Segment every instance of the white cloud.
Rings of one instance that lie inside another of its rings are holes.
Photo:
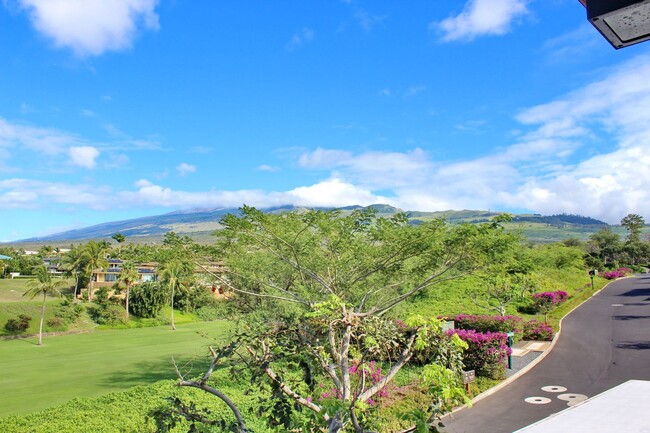
[[[428,86],[422,85],[415,85],[410,87],[409,87],[404,94],[404,96],[408,98],[410,97],[414,97],[426,91],[427,87]]]
[[[302,47],[312,41],[315,35],[313,30],[309,28],[305,27],[298,32],[293,35],[288,43],[287,42],[286,49],[289,50],[294,50]]]
[[[184,176],[188,174],[196,172],[196,167],[193,165],[183,162],[176,167],[176,169],[181,176]]]
[[[256,171],[272,172],[276,172],[280,171],[280,168],[278,167],[265,164],[262,164],[256,168]]]
[[[0,170],[4,172],[21,171],[11,165],[22,166],[22,170],[37,171],[45,170],[49,172],[60,170],[66,163],[85,168],[94,168],[96,160],[102,151],[108,151],[111,158],[104,167],[114,168],[128,163],[128,155],[111,155],[110,152],[121,151],[161,150],[160,144],[153,140],[146,140],[132,138],[113,127],[109,132],[111,136],[111,142],[96,142],[88,140],[71,133],[51,128],[47,128],[9,121],[0,117]],[[95,115],[84,110],[81,115]]]
[[[285,197],[286,203],[294,203],[298,205],[313,207],[322,207],[343,206],[356,204],[367,205],[386,202],[386,198],[374,194],[369,190],[362,188],[350,183],[335,178],[305,187],[298,187],[279,196]]]
[[[463,10],[459,15],[450,17],[440,22],[430,24],[430,28],[437,30],[441,33],[441,40],[446,42],[460,40],[471,40],[477,37],[487,35],[502,35],[509,32],[513,21],[528,13],[527,6],[528,0],[468,0]]]
[[[94,168],[96,164],[96,159],[99,157],[100,153],[95,147],[89,146],[79,146],[77,147],[70,147],[68,151],[70,159],[70,162],[74,165],[85,168],[90,169]]]
[[[34,113],[35,111],[30,105],[24,102],[20,104],[20,113],[24,115]]]
[[[461,132],[472,133],[481,133],[484,129],[487,123],[486,121],[481,119],[475,120],[468,120],[460,124],[455,125],[454,128]]]
[[[395,188],[420,182],[428,177],[433,166],[425,152],[421,148],[406,152],[379,152],[373,151],[356,155],[347,151],[318,148],[312,152],[303,153],[299,159],[299,165],[304,168],[313,169],[327,169],[335,171],[336,175],[341,175],[364,188],[376,189],[389,188]]]
[[[193,146],[190,148],[190,152],[200,154],[207,154],[212,153],[214,149],[210,147],[204,146]]]
[[[361,28],[367,32],[371,31],[375,26],[383,23],[386,18],[386,15],[373,15],[364,10],[360,10],[355,13],[355,17],[358,21]]]
[[[301,167],[319,169],[329,169],[340,165],[352,157],[352,153],[347,151],[324,149],[319,147],[315,151],[304,153],[300,156],[298,162]]]
[[[389,88],[384,88],[379,91],[379,96],[388,97],[391,95],[391,89]]]
[[[0,117],[0,148],[18,148],[48,155],[54,155],[63,153],[71,145],[76,145],[82,143],[81,139],[74,135],[59,131],[54,129],[42,128],[10,122]]]
[[[123,50],[130,47],[139,27],[156,31],[159,27],[158,16],[155,10],[159,0],[19,0],[21,5],[28,10],[31,21],[36,30],[54,42],[55,46],[69,48],[76,54],[80,56],[99,55],[107,51]]]

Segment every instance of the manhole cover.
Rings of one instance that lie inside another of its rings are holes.
[[[567,388],[566,387],[558,386],[545,386],[541,388],[541,389],[546,392],[555,393],[566,392],[567,390]]]
[[[561,394],[557,396],[558,399],[569,402],[580,402],[585,400],[588,399],[588,396],[581,394],[565,393],[567,394]]]
[[[525,399],[525,403],[526,402],[530,404],[538,404],[536,405],[543,404],[547,404],[551,402],[551,399],[544,397],[529,397]]]

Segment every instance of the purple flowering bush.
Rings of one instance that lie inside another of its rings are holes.
[[[566,301],[569,297],[567,292],[562,290],[550,292],[544,292],[536,293],[532,295],[535,302],[539,304],[550,304],[554,306],[562,303]]]
[[[632,269],[623,267],[612,271],[607,271],[600,274],[598,274],[604,278],[605,278],[610,280],[619,278],[624,277],[628,275],[633,272]]]
[[[553,328],[548,325],[533,319],[524,323],[523,336],[524,340],[547,341],[551,341],[554,336],[554,332]]]
[[[533,301],[533,305],[532,307],[535,312],[541,312],[548,313],[551,309],[560,304],[566,301],[569,297],[567,291],[559,290],[550,292],[551,291],[536,293],[532,295]]]
[[[459,314],[453,318],[455,329],[474,330],[482,333],[493,332],[514,332],[514,341],[518,341],[522,339],[523,335],[523,320],[521,317],[510,315],[503,316],[477,315]]]
[[[507,357],[511,354],[511,350],[507,345],[507,334],[503,332],[478,332],[474,330],[457,329],[448,331],[450,335],[455,333],[459,338],[467,343],[469,347],[464,353],[463,358],[463,362],[466,370],[474,370],[477,375],[495,379],[501,379],[505,378],[507,363]]]

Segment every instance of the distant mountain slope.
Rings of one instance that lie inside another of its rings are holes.
[[[165,232],[173,231],[179,234],[193,236],[204,236],[220,228],[219,220],[226,214],[239,212],[234,208],[219,208],[184,211],[178,211],[165,214],[120,221],[108,222],[92,226],[19,241],[24,243],[78,241],[92,239],[110,239],[115,233],[121,233],[132,241],[145,241],[149,238],[160,238]],[[529,232],[533,226],[533,231],[549,232],[549,227],[562,228],[571,227],[563,237],[570,237],[577,233],[590,233],[607,224],[592,218],[566,214],[547,216],[529,215],[515,215],[510,226],[515,228],[525,224]],[[488,221],[501,212],[468,210],[454,211],[450,210],[432,212],[410,211],[405,212],[414,224],[437,218],[444,218],[451,223],[462,222],[476,223]],[[373,209],[381,216],[389,216],[403,211],[398,208],[384,204],[375,204],[367,207]],[[282,206],[263,210],[266,212],[275,213],[304,209],[292,206]],[[366,207],[356,205],[339,208],[344,214]],[[562,238],[562,233],[555,233],[552,237]],[[333,208],[319,208],[323,210],[328,210]]]
[[[559,215],[543,216],[539,215],[527,216],[516,216],[513,218],[513,222],[534,222],[555,225],[564,225],[568,224],[577,225],[589,225],[604,226],[609,225],[602,221],[589,217],[586,217],[578,215],[566,214],[557,214]]]
[[[166,214],[113,222],[108,222],[92,226],[35,238],[26,239],[22,242],[76,240],[109,238],[116,233],[121,233],[128,237],[138,237],[164,234],[169,231],[176,231],[180,233],[187,233],[212,230],[219,228],[218,222],[221,217],[229,212],[237,211],[234,209],[213,209],[190,212],[174,212]]]

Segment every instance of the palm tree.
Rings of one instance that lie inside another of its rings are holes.
[[[163,266],[161,270],[161,280],[171,292],[171,320],[172,330],[176,329],[174,321],[174,298],[176,290],[181,290],[185,288],[185,284],[182,280],[187,277],[189,273],[187,265],[177,259],[172,259]]]
[[[90,277],[88,292],[88,301],[92,301],[92,295],[94,288],[93,274],[99,269],[108,267],[108,261],[106,258],[107,246],[103,243],[99,243],[95,241],[90,241],[85,246],[83,250],[83,257],[87,262],[85,270],[89,273]]]
[[[126,290],[126,320],[129,321],[129,296],[130,288],[134,283],[138,281],[139,277],[138,270],[136,266],[131,262],[123,262],[121,269],[118,275],[118,284],[120,288],[124,287]]]
[[[79,280],[79,275],[82,271],[84,267],[84,250],[80,247],[72,247],[63,257],[63,265],[65,269],[69,274],[75,278],[74,299],[76,300],[78,290]]]
[[[117,233],[112,236],[112,237],[118,244],[118,258],[121,254],[121,244],[126,241],[126,236],[121,233]]]
[[[43,300],[39,330],[38,346],[42,345],[42,333],[46,304],[47,295],[60,296],[60,290],[68,285],[68,281],[63,279],[53,279],[51,274],[47,270],[44,264],[34,268],[35,280],[31,280],[27,283],[28,289],[22,296],[28,296],[32,299],[39,294],[43,294]]]

